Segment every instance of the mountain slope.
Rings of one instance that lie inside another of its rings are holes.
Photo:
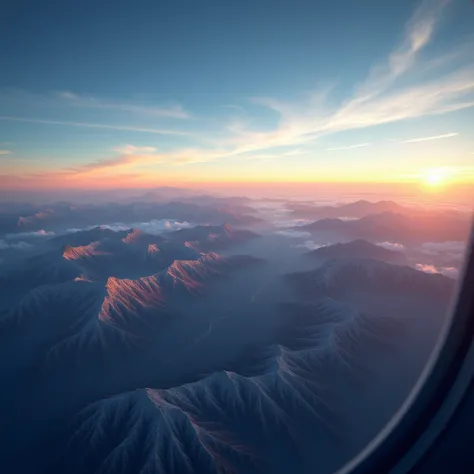
[[[296,218],[304,218],[308,219],[321,218],[342,218],[346,217],[355,218],[362,218],[371,214],[377,214],[386,212],[401,213],[409,209],[392,201],[385,201],[371,202],[364,200],[360,200],[351,203],[334,206],[317,206],[305,204],[291,203],[287,206],[292,210],[292,215]]]
[[[470,216],[466,215],[461,216],[457,213],[425,212],[410,214],[401,214],[390,212],[369,215],[357,220],[350,221],[338,219],[327,218],[302,226],[295,227],[296,230],[314,232],[326,231],[335,232],[351,238],[373,241],[395,241],[410,244],[418,244],[426,242],[467,241],[470,225]]]
[[[376,245],[362,239],[358,239],[347,243],[340,243],[319,248],[305,254],[309,257],[320,260],[327,260],[337,258],[367,258],[394,263],[400,263],[404,261],[404,255],[400,252],[392,251]]]
[[[187,242],[190,247],[202,251],[206,251],[215,250],[228,247],[258,237],[258,234],[247,230],[234,229],[228,223],[221,226],[197,226],[192,228],[179,230],[168,234],[168,238],[182,242]]]
[[[420,298],[427,297],[437,300],[442,299],[449,300],[454,291],[456,281],[439,274],[427,274],[406,266],[392,265],[381,261],[370,259],[332,259],[319,268],[315,270],[290,274],[287,277],[297,290],[306,295],[317,297],[321,295],[326,295],[330,296],[342,294],[346,291],[391,292],[402,292],[406,295],[415,295]]]

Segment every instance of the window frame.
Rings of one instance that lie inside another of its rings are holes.
[[[412,471],[433,449],[438,438],[448,427],[466,395],[474,375],[474,228],[473,226],[468,246],[463,276],[451,308],[451,317],[447,318],[440,337],[420,378],[404,403],[391,420],[363,451],[341,468],[336,474],[374,474],[389,473],[404,474]]]

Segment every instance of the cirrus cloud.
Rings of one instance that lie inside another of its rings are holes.
[[[400,142],[401,143],[405,144],[422,142],[435,140],[456,137],[460,134],[456,133],[447,133],[449,134],[445,134],[434,136],[424,137],[412,139]]]

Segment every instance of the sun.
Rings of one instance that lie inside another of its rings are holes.
[[[425,170],[422,174],[422,181],[425,186],[432,188],[437,188],[442,186],[446,184],[449,180],[451,174],[449,169],[445,168],[434,168]]]

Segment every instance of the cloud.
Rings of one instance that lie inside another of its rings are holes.
[[[196,149],[186,149],[165,153],[156,152],[152,153],[146,151],[154,147],[136,147],[128,144],[128,148],[121,150],[123,154],[110,158],[88,163],[68,170],[64,170],[64,174],[73,176],[102,172],[112,169],[115,171],[145,166],[156,165],[181,166],[193,163],[200,163],[213,161],[224,156],[230,156],[225,152],[200,150]]]
[[[449,138],[458,136],[460,134],[456,133],[450,133],[446,134],[434,136],[426,137],[412,139],[400,142],[401,143],[405,144],[406,143],[413,143],[429,141],[434,140]]]
[[[350,99],[338,107],[329,107],[325,104],[330,88],[317,95],[317,106],[307,98],[298,103],[287,103],[274,98],[257,98],[258,103],[278,113],[280,118],[278,127],[271,132],[261,133],[240,129],[239,133],[242,141],[242,150],[257,149],[279,146],[297,145],[320,138],[324,135],[410,119],[427,115],[442,114],[474,106],[474,69],[470,63],[465,67],[448,74],[442,73],[425,75],[425,80],[419,80],[427,68],[427,64],[419,61],[419,52],[429,44],[441,14],[448,2],[441,0],[425,0],[415,12],[407,24],[404,38],[400,45],[390,54],[385,62],[375,66]],[[418,82],[407,81],[404,87],[394,88],[397,80],[411,72],[415,72]],[[437,68],[446,67],[453,58],[452,54],[437,59]]]
[[[160,220],[154,220],[142,222],[139,222],[128,224],[118,222],[116,223],[99,225],[103,228],[109,229],[115,232],[124,231],[134,228],[139,229],[147,233],[154,235],[162,234],[166,232],[193,227],[196,225],[185,221],[179,221],[171,219],[162,219]],[[94,225],[82,229],[76,228],[67,229],[66,233],[73,233],[85,230],[89,230],[98,226]]]
[[[203,126],[207,136],[212,137],[205,144],[160,153],[153,147],[129,145],[118,150],[119,156],[95,162],[68,172],[75,174],[99,174],[112,168],[114,172],[153,165],[174,166],[209,162],[234,157],[262,162],[303,154],[302,146],[334,133],[366,128],[431,115],[444,114],[474,106],[474,68],[468,56],[464,66],[452,63],[460,58],[451,52],[430,61],[423,58],[420,53],[425,50],[434,36],[440,17],[449,1],[443,0],[423,0],[406,24],[400,43],[387,55],[386,59],[373,67],[351,95],[343,102],[329,104],[333,85],[327,85],[299,100],[289,102],[270,97],[256,97],[253,101],[277,114],[277,122],[271,129],[255,130],[253,119],[248,119],[239,111],[239,117],[231,122],[220,122],[216,130],[203,120]],[[71,92],[62,92],[60,99],[74,106],[111,109],[144,114],[150,117],[164,116],[184,119],[189,114],[178,106],[157,108],[113,102],[89,97],[80,96]],[[5,120],[77,127],[84,127],[160,135],[183,136],[203,143],[202,134],[163,128],[127,126],[82,122],[46,120],[41,119],[3,116],[0,120]],[[369,142],[352,145],[328,148],[327,151],[346,150],[369,146]],[[458,48],[463,58],[469,54],[470,48]],[[420,137],[406,142],[421,141]]]
[[[342,217],[338,217],[338,219],[345,222],[348,222],[357,221],[361,219],[357,217],[350,217],[340,216]],[[319,220],[321,219],[316,219]]]
[[[382,247],[389,250],[403,252],[406,250],[405,246],[399,243],[395,242],[390,242],[386,241],[388,242],[381,242],[376,244],[377,246]]]
[[[451,278],[456,279],[459,277],[460,273],[460,272],[457,268],[453,267],[444,267],[440,270],[442,274]]]
[[[372,144],[368,143],[360,143],[362,144],[358,144],[349,146],[332,148],[325,149],[324,151],[333,151],[346,150],[364,147],[370,146]]]
[[[9,243],[4,240],[0,239],[0,250],[13,249],[22,250],[26,250],[32,247],[32,245],[22,241],[21,242]]]
[[[419,5],[412,15],[406,25],[403,41],[393,50],[386,61],[374,67],[366,80],[360,87],[356,96],[355,100],[359,102],[364,102],[380,94],[393,84],[395,80],[411,69],[415,64],[418,54],[428,45],[432,38],[441,15],[443,11],[449,2],[446,0],[424,0]]]
[[[305,248],[309,250],[316,250],[327,246],[331,244],[319,244],[312,240],[308,240],[304,242],[305,243],[295,245],[292,247],[299,248]]]
[[[276,227],[281,228],[287,228],[306,225],[312,222],[311,220],[303,218],[290,219],[286,218],[284,214],[279,215],[281,216],[276,215],[273,218],[272,224]]]
[[[27,243],[23,241],[19,242],[10,244],[10,247],[14,249],[25,250],[26,250],[32,247],[32,245]]]
[[[52,231],[39,230],[37,231],[13,233],[8,234],[4,237],[8,240],[14,240],[27,238],[40,238],[53,237],[56,233]]]
[[[245,112],[244,108],[238,105],[232,104],[224,104],[220,106],[223,108],[225,108],[235,110],[239,112],[239,113],[243,113]]]
[[[276,235],[279,235],[284,237],[293,238],[306,238],[311,236],[311,232],[302,231],[298,231],[289,229],[287,230],[280,230],[275,232]]]
[[[157,117],[180,119],[189,118],[189,114],[180,106],[178,105],[167,107],[153,107],[142,105],[131,104],[122,102],[111,102],[96,98],[76,94],[69,91],[59,92],[58,97],[66,101],[70,105],[78,107],[109,109],[137,114],[147,115]]]
[[[8,155],[12,153],[10,150],[2,149],[0,149],[0,155]]]
[[[422,251],[429,252],[433,251],[440,252],[449,251],[460,252],[464,252],[467,248],[467,243],[462,241],[448,241],[444,242],[427,242],[422,244],[421,247]]]
[[[56,125],[78,127],[91,128],[106,129],[120,131],[126,131],[160,135],[195,136],[192,134],[187,132],[167,129],[158,129],[142,127],[113,125],[108,124],[104,124],[84,122],[80,122],[57,120],[50,120],[38,118],[31,118],[11,116],[0,116],[0,120],[50,125]]]
[[[433,265],[428,265],[419,263],[415,265],[415,269],[430,274],[441,274],[455,279],[459,277],[459,273],[460,273],[458,269],[454,267],[437,267]]]
[[[127,145],[120,147],[115,148],[114,150],[120,153],[128,155],[141,154],[147,154],[156,152],[158,150],[154,147],[148,146],[136,146],[128,144]]]
[[[423,272],[433,274],[439,273],[438,269],[433,265],[430,265],[418,263],[415,266],[416,269]]]
[[[428,242],[421,244],[420,251],[426,255],[447,257],[459,260],[463,260],[467,249],[467,243],[460,241],[450,241],[446,242]]]

